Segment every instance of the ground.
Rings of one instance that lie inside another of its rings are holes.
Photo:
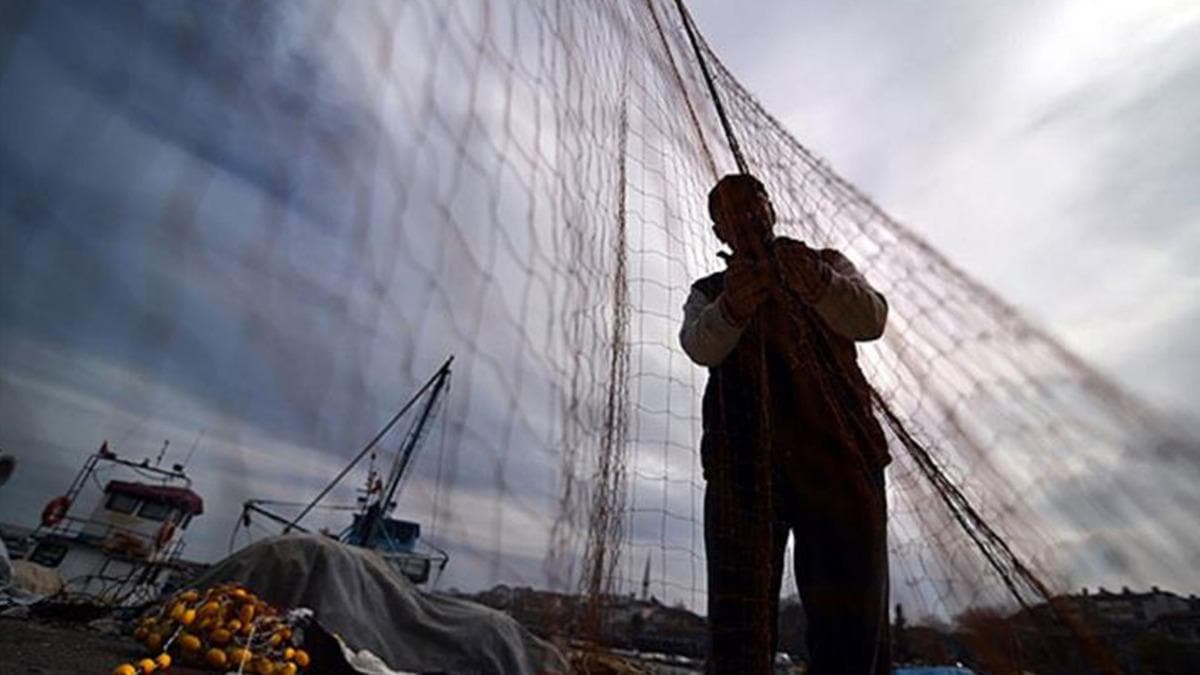
[[[42,675],[58,675],[107,674],[117,665],[141,656],[140,646],[129,637],[106,635],[87,629],[84,625],[51,624],[30,620],[0,619],[0,673],[7,675],[37,674]]]

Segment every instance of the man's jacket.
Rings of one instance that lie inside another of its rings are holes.
[[[706,477],[711,477],[713,454],[720,452],[728,462],[738,463],[757,447],[802,461],[805,452],[829,452],[832,447],[844,452],[847,467],[860,462],[868,469],[879,469],[890,461],[883,432],[871,411],[869,386],[857,362],[856,341],[874,340],[882,335],[887,315],[887,303],[843,254],[829,248],[816,252],[831,269],[822,288],[816,289],[807,304],[794,299],[767,298],[745,326],[735,326],[725,315],[717,301],[724,287],[724,271],[696,280],[684,308],[685,318],[679,339],[692,360],[711,369],[704,396],[702,455]],[[793,240],[778,238],[771,246],[800,245]]]

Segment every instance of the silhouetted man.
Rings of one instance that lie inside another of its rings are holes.
[[[808,619],[809,672],[818,675],[863,675],[889,672],[887,601],[886,513],[883,470],[889,459],[883,432],[870,410],[869,387],[857,364],[856,341],[876,340],[883,333],[888,304],[841,253],[831,249],[815,250],[798,241],[773,235],[775,213],[762,183],[748,174],[724,176],[708,195],[715,235],[732,249],[726,270],[695,281],[685,307],[681,343],[692,360],[711,369],[703,401],[702,460],[706,482],[705,533],[708,567],[708,616],[711,633],[710,673],[770,673],[776,642],[775,624],[787,536],[794,532],[796,581]]]

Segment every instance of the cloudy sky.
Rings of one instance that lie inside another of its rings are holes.
[[[133,457],[152,455],[170,438],[173,460],[196,448],[190,467],[209,510],[194,526],[189,556],[220,557],[242,499],[294,499],[314,493],[447,355],[459,354],[446,417],[415,465],[400,506],[454,553],[448,584],[475,587],[501,580],[553,584],[563,571],[542,560],[556,533],[579,539],[577,512],[559,503],[565,483],[589,478],[564,475],[568,448],[592,448],[602,435],[608,316],[596,311],[609,299],[617,146],[628,141],[630,240],[632,391],[636,405],[629,575],[638,577],[648,549],[664,595],[694,603],[702,586],[695,439],[702,372],[680,356],[672,338],[688,282],[716,262],[699,203],[708,179],[694,147],[672,145],[689,129],[659,62],[614,66],[624,36],[588,13],[550,37],[538,12],[475,12],[476,5],[363,3],[334,12],[323,2],[273,7],[165,2],[111,8],[66,2],[1,8],[0,73],[0,446],[20,457],[22,478],[0,490],[0,520],[29,524],[101,439]],[[1200,15],[1188,6],[1117,3],[755,3],[695,2],[695,21],[732,72],[796,137],[884,207],[1117,381],[1169,411],[1200,415],[1188,386],[1200,376],[1200,342],[1189,331],[1200,315],[1200,201],[1194,188],[1200,151],[1192,128],[1200,113]],[[647,122],[619,141],[626,93]]]

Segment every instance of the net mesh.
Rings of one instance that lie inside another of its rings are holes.
[[[5,3],[0,32],[0,146],[5,445],[46,449],[27,469],[45,482],[103,436],[132,447],[168,434],[205,436],[191,468],[213,507],[188,546],[196,557],[216,557],[238,502],[253,496],[282,499],[315,492],[450,352],[456,355],[454,383],[437,432],[414,461],[397,509],[452,555],[441,586],[480,589],[499,583],[582,592],[591,597],[648,593],[703,613],[705,563],[699,459],[700,395],[706,376],[677,346],[683,306],[692,281],[721,268],[703,198],[717,177],[736,168],[681,15],[673,2],[571,3],[523,2]],[[882,340],[860,345],[860,364],[894,418],[889,485],[892,596],[911,616],[954,617],[973,607],[1007,607],[1082,585],[1193,585],[1200,549],[1176,514],[1200,509],[1190,442],[879,208],[771,118],[701,42],[700,49],[750,169],[765,182],[779,215],[778,233],[842,251],[890,301],[889,325]],[[2,496],[40,509],[32,487]]]

